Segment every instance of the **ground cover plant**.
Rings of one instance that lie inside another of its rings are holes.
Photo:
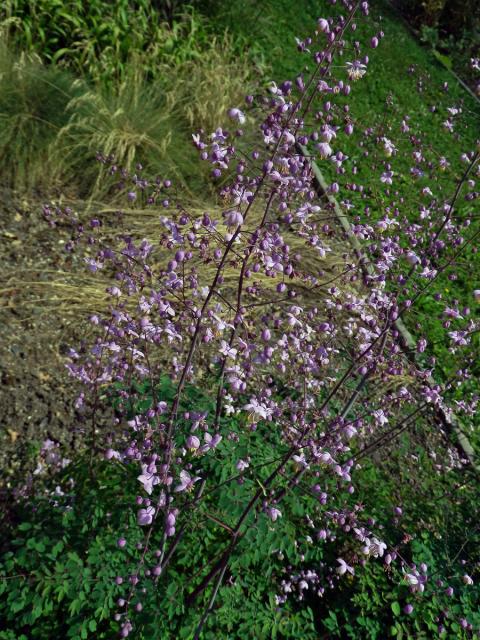
[[[79,210],[53,203],[42,207],[46,223],[71,234],[66,249],[104,282],[104,305],[90,317],[90,338],[70,349],[69,371],[81,388],[75,405],[83,422],[83,452],[70,461],[50,439],[35,453],[37,482],[17,486],[1,563],[2,637],[278,638],[299,637],[478,637],[478,478],[461,445],[438,417],[459,414],[465,427],[472,425],[478,399],[475,386],[479,290],[464,276],[461,302],[455,288],[445,292],[444,279],[455,283],[480,234],[475,212],[479,151],[464,104],[453,98],[445,128],[452,133],[467,125],[467,135],[439,155],[416,119],[388,109],[365,122],[355,111],[355,94],[372,72],[369,59],[380,55],[386,38],[364,2],[345,1],[315,20],[309,35],[299,34],[300,73],[254,91],[228,109],[228,124],[193,134],[193,147],[220,196],[213,206],[196,209],[172,176],[151,174],[140,164],[99,152],[99,189],[129,206],[124,210]],[[438,316],[434,338],[448,355],[438,367],[429,327],[418,326],[415,314],[428,297]],[[417,330],[417,360],[405,356],[395,322],[402,317]],[[131,212],[151,211],[159,225],[148,239],[131,226]],[[351,233],[362,245],[358,251],[335,215],[335,198],[351,221]],[[315,161],[327,178],[326,194],[319,191],[314,171]]]

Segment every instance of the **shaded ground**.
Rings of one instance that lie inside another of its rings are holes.
[[[3,192],[1,204],[0,235],[0,259],[2,266],[0,274],[0,321],[2,328],[0,336],[0,480],[2,486],[29,459],[36,445],[48,438],[58,441],[69,449],[74,445],[76,432],[75,423],[81,428],[74,406],[74,400],[78,391],[68,378],[64,368],[67,349],[79,339],[79,332],[72,320],[51,313],[42,306],[36,306],[34,291],[26,301],[24,294],[20,299],[13,280],[20,274],[42,282],[50,279],[55,269],[62,269],[70,259],[64,250],[62,233],[52,232],[40,216],[40,207],[30,207]]]

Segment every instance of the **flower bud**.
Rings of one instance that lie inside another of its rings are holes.
[[[329,25],[327,20],[323,18],[322,18],[318,20],[318,27],[321,32],[328,33],[329,31]]]

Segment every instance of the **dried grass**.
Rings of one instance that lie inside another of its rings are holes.
[[[70,270],[64,269],[52,270],[44,259],[33,269],[23,269],[3,272],[0,294],[4,301],[3,308],[13,305],[27,309],[35,309],[37,315],[41,309],[50,314],[78,319],[80,315],[85,317],[93,313],[102,313],[108,310],[109,298],[104,291],[114,282],[105,272],[90,274],[82,264],[77,264]],[[316,276],[320,282],[313,289],[300,277],[293,278],[288,284],[302,294],[302,301],[319,306],[328,286],[322,287],[322,282],[329,283],[344,270],[344,257],[345,249],[340,239],[332,242],[332,250],[322,259],[316,250],[296,235],[288,231],[283,234],[293,253],[300,253],[302,273]],[[165,229],[159,219],[165,215],[165,209],[123,209],[123,226],[134,239],[146,239],[154,245],[158,245],[158,240]],[[227,297],[236,290],[239,269],[226,265],[222,292]],[[191,264],[197,268],[202,285],[207,286],[213,279],[216,267],[193,259]],[[273,293],[278,280],[256,273],[255,280],[261,284],[268,299],[270,290],[273,298],[279,297]],[[162,270],[171,258],[171,254],[158,249],[152,255],[154,271]],[[215,218],[221,221],[221,208],[201,207],[197,205],[189,208],[191,215],[201,215],[206,209]],[[96,208],[96,216],[107,222],[104,228],[108,229],[108,218],[116,215],[117,211],[109,207]],[[262,214],[261,207],[252,209],[248,227],[254,228]],[[344,279],[336,283],[355,291],[356,287]],[[87,219],[91,215],[84,211],[81,215]],[[129,304],[136,303],[133,297]],[[118,226],[112,233],[118,233]]]

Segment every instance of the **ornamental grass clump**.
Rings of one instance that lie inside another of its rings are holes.
[[[2,134],[0,145],[0,161],[1,183],[3,187],[30,192],[44,192],[48,184],[51,190],[59,186],[60,170],[58,159],[52,156],[52,147],[60,130],[68,123],[67,105],[78,93],[72,78],[67,72],[53,67],[45,68],[37,56],[30,54],[14,56],[2,42],[0,46],[0,125]]]
[[[464,150],[462,171],[449,170],[448,150],[439,159],[414,131],[407,116],[400,129],[386,132],[383,120],[364,131],[355,118],[355,85],[368,73],[369,55],[381,55],[382,31],[373,32],[366,47],[356,40],[356,23],[368,17],[368,3],[345,0],[335,18],[319,18],[314,33],[297,44],[304,57],[304,72],[230,107],[228,126],[193,134],[193,145],[219,186],[221,213],[190,211],[169,176],[146,177],[140,165],[129,171],[107,156],[100,157],[110,178],[132,206],[157,208],[161,229],[156,238],[140,239],[116,229],[117,220],[99,215],[85,223],[69,209],[45,205],[43,213],[50,224],[72,224],[71,252],[87,245],[86,266],[94,273],[109,273],[113,279],[104,292],[109,311],[91,315],[94,342],[71,350],[70,374],[84,386],[76,405],[85,415],[92,470],[98,454],[136,475],[135,523],[118,533],[118,548],[128,550],[124,570],[115,578],[119,593],[115,618],[121,637],[135,636],[153,615],[159,637],[213,637],[215,620],[231,616],[254,584],[250,567],[269,575],[272,617],[287,611],[292,600],[314,611],[331,590],[341,589],[367,565],[378,562],[405,587],[404,615],[409,616],[423,597],[449,598],[445,588],[468,589],[476,566],[453,567],[447,584],[434,578],[427,562],[417,566],[411,559],[408,505],[396,504],[394,514],[370,512],[357,494],[362,466],[388,467],[389,461],[398,460],[420,477],[424,465],[439,481],[468,465],[468,458],[438,417],[459,410],[466,420],[476,410],[477,398],[468,394],[472,342],[477,341],[478,319],[434,287],[443,274],[454,275],[457,262],[474,248],[480,233],[473,209],[477,196],[479,148]],[[398,327],[399,318],[408,321],[424,296],[432,296],[440,306],[451,357],[459,366],[448,380],[435,379],[435,361],[428,352],[428,336],[418,335],[419,359],[406,357]],[[397,183],[396,159],[400,149],[408,148],[412,173],[406,183]],[[405,439],[421,437],[426,454],[417,470]],[[327,271],[320,266],[339,239],[345,244],[342,259]],[[335,177],[321,194],[313,163],[329,167]],[[345,142],[359,130],[358,154],[351,159],[341,150]],[[244,130],[257,122],[258,136],[245,142]],[[341,228],[337,213],[338,201],[351,226]],[[363,175],[376,175],[376,190],[364,186]],[[113,408],[110,422],[98,414],[107,404]],[[465,389],[461,403],[453,400],[458,388]],[[466,620],[464,628],[472,631],[474,621]],[[452,105],[451,128],[458,110]],[[398,601],[391,611],[401,614]]]

